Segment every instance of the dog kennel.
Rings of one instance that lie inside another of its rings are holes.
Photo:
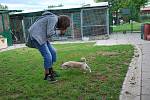
[[[13,44],[12,41],[12,37],[10,24],[9,15],[10,12],[17,12],[21,10],[0,10],[0,42],[1,46],[7,47],[7,45],[10,46]]]
[[[62,14],[70,16],[71,20],[71,25],[67,31],[65,35],[66,36],[61,37],[53,36],[53,39],[56,40],[82,40],[86,39],[89,40],[100,39],[102,35],[105,36],[105,35],[109,35],[109,13],[108,2],[104,2],[100,3],[96,3],[92,5],[76,7],[72,8],[62,7],[58,7],[49,9],[47,10],[57,15],[61,15]],[[10,17],[10,24],[12,28],[12,30],[16,38],[16,43],[20,43],[25,42],[28,34],[28,29],[34,22],[44,11],[33,11],[31,12],[21,12],[13,14]]]

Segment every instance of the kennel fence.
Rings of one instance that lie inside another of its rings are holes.
[[[54,36],[53,37],[54,40],[82,40],[86,37],[90,39],[90,40],[101,39],[102,36],[104,35],[108,35],[109,33],[109,13],[108,6],[98,6],[94,7],[83,7],[79,8],[63,9],[47,10],[57,15],[61,15],[61,14],[70,16],[71,21],[71,25],[68,29],[65,35],[65,36],[62,37]],[[20,27],[17,27],[13,30],[20,30],[20,33],[24,35],[21,37],[25,38],[23,39],[26,40],[28,33],[28,29],[34,22],[44,11],[37,11],[39,12],[23,13],[11,15],[12,20],[13,19],[18,16],[22,16],[22,19],[18,22],[15,24],[20,23],[22,23],[22,25],[20,25],[22,29],[16,29]]]

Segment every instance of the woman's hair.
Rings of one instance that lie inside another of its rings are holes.
[[[71,23],[69,16],[64,15],[60,15],[59,17],[58,15],[58,19],[57,28],[58,28],[62,30],[66,30],[70,25],[70,21]]]

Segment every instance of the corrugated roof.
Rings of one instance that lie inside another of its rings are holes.
[[[57,7],[56,7],[43,10],[39,9],[33,10],[25,10],[21,12],[17,12],[10,15],[16,14],[18,14],[31,13],[38,12],[48,10],[61,10],[74,9],[87,8],[93,7],[91,8],[96,7],[108,7],[108,2],[101,2],[99,3],[88,4],[82,5],[77,5],[71,6],[73,5],[69,6]]]
[[[2,10],[1,8],[0,13],[0,14],[4,13],[17,12],[21,12],[23,10]]]
[[[48,10],[56,10],[67,9],[71,9],[80,8],[93,7],[97,7],[104,6],[108,6],[108,2],[101,2],[99,3],[87,4],[81,5],[77,5],[71,6],[73,5],[69,6],[57,7],[51,8]]]

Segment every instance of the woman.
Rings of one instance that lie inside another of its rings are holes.
[[[45,75],[44,80],[47,80],[51,82],[56,82],[57,80],[55,79],[55,75],[53,74],[55,74],[52,67],[53,63],[56,62],[56,53],[55,49],[50,43],[48,40],[52,35],[56,34],[56,30],[60,30],[59,35],[64,35],[65,32],[70,25],[70,18],[68,16],[64,15],[56,16],[56,15],[52,13],[47,11],[48,12],[43,13],[41,17],[40,17],[33,23],[29,29],[29,33],[32,38],[33,41],[36,46],[36,47],[40,52],[43,57],[44,61],[44,63]]]

